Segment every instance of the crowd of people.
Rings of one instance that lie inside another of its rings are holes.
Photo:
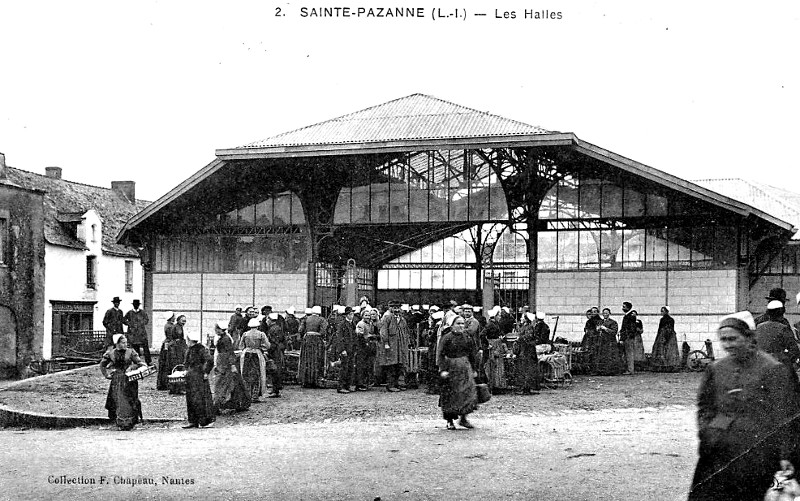
[[[466,417],[478,407],[477,383],[496,389],[507,388],[511,380],[522,395],[538,392],[541,379],[538,360],[543,348],[555,342],[544,313],[523,311],[517,319],[507,308],[494,307],[483,315],[480,308],[452,301],[445,305],[406,305],[391,300],[386,308],[372,307],[365,297],[358,306],[335,306],[325,318],[319,305],[297,313],[291,308],[280,314],[267,307],[236,308],[227,323],[219,322],[204,346],[198,333],[185,331],[186,317],[168,312],[164,328],[165,339],[159,351],[157,389],[186,394],[188,428],[212,426],[222,409],[245,410],[262,397],[280,398],[286,371],[284,351],[300,351],[295,380],[305,388],[325,387],[335,374],[337,391],[342,394],[385,386],[386,392],[396,392],[425,383],[429,393],[435,393],[448,429],[474,427]],[[767,296],[766,312],[757,318],[743,311],[721,319],[717,337],[728,356],[711,363],[704,372],[698,395],[699,458],[689,496],[691,500],[732,499],[762,499],[778,469],[790,476],[800,454],[800,351],[794,330],[786,318],[786,291],[776,287]],[[131,429],[142,416],[137,383],[125,377],[126,370],[148,367],[146,342],[129,343],[129,338],[139,341],[139,326],[144,325],[139,301],[133,301],[134,309],[126,314],[107,313],[108,325],[128,325],[129,334],[110,333],[110,345],[99,366],[110,381],[106,409],[120,429]],[[590,373],[604,375],[633,373],[637,362],[644,360],[643,326],[630,302],[623,302],[621,326],[612,317],[610,308],[588,310],[581,348],[589,355]],[[674,323],[669,307],[664,305],[650,359],[651,366],[672,370],[681,365]],[[180,365],[186,370],[182,388],[170,383],[169,377]],[[512,338],[513,373],[508,375],[509,342]],[[414,352],[420,359],[411,361]]]

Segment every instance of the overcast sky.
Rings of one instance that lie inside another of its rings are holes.
[[[62,166],[65,179],[103,186],[114,180],[136,180],[138,198],[155,200],[214,159],[215,149],[233,147],[418,92],[556,131],[574,132],[579,138],[651,166],[685,178],[746,177],[800,191],[800,170],[794,157],[800,131],[800,2],[672,2],[598,1],[474,1],[413,4],[407,0],[338,2],[189,2],[140,0],[135,2],[3,2],[0,11],[0,147],[9,165],[42,174],[49,165]],[[302,18],[301,7],[346,6],[424,6],[425,19]],[[525,20],[524,9],[561,11],[561,20]],[[446,13],[458,8],[467,19],[430,19],[434,5]],[[495,10],[516,12],[516,19],[496,19]]]

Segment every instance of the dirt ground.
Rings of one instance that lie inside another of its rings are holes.
[[[646,372],[628,376],[594,377],[577,375],[570,386],[554,389],[543,389],[539,395],[524,396],[511,393],[494,395],[491,401],[481,406],[480,413],[520,415],[566,411],[635,408],[660,408],[668,406],[693,406],[700,377],[699,373],[655,373]],[[250,411],[220,416],[217,425],[255,424],[384,420],[399,416],[430,418],[438,417],[437,396],[427,394],[421,389],[390,393],[376,387],[367,392],[339,394],[334,389],[303,389],[294,385],[287,385],[281,399],[265,399],[252,405]],[[96,366],[35,378],[9,388],[0,389],[0,403],[16,409],[66,416],[103,416],[108,384]],[[155,390],[156,376],[150,376],[139,382],[144,417],[185,419],[185,397]]]

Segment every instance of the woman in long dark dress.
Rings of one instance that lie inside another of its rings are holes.
[[[538,354],[536,349],[537,343],[537,337],[533,322],[536,319],[534,313],[526,312],[523,317],[524,322],[521,326],[518,339],[516,340],[518,353],[515,360],[516,384],[521,390],[523,395],[538,394],[540,387],[541,374],[539,368]]]
[[[212,372],[212,392],[214,405],[217,413],[223,409],[232,409],[238,412],[249,409],[251,402],[251,398],[244,381],[237,367],[232,336],[228,333],[225,325],[220,322],[215,326],[214,353],[214,368]]]
[[[169,366],[168,355],[168,348],[173,338],[173,333],[175,325],[175,313],[171,311],[164,313],[165,322],[164,329],[164,338],[159,353],[158,362],[157,385],[156,383],[157,390],[166,390],[170,387],[168,377],[171,371],[174,366]]]
[[[259,330],[260,323],[258,319],[252,318],[248,323],[249,330],[243,334],[240,340],[239,347],[242,351],[240,361],[240,371],[247,386],[253,402],[259,401],[259,397],[263,395],[266,390],[266,359],[265,355],[270,348],[270,344],[265,333]]]
[[[665,306],[661,308],[662,317],[659,322],[658,332],[652,348],[651,366],[667,371],[677,371],[680,367],[680,353],[678,348],[677,337],[674,328],[674,319],[670,316],[668,307]]]
[[[325,349],[323,337],[328,329],[328,322],[321,316],[321,307],[314,306],[311,313],[301,325],[299,331],[302,338],[300,357],[298,365],[298,381],[301,386],[308,388],[316,388],[320,379],[324,377],[324,361]]]
[[[610,309],[604,307],[603,312],[603,317],[597,327],[598,335],[599,336],[597,361],[598,374],[603,375],[620,375],[623,371],[622,362],[619,351],[617,338],[618,328],[617,322],[610,318]]]
[[[466,416],[478,408],[477,395],[474,378],[477,374],[477,350],[473,339],[464,332],[465,321],[463,317],[456,316],[439,341],[440,347],[437,365],[443,382],[440,393],[439,402],[448,430],[455,430],[454,419],[459,418],[458,425],[467,428],[473,428],[472,424],[468,422]]]
[[[730,355],[714,362],[705,369],[698,394],[699,457],[689,495],[689,501],[716,501],[721,500],[762,501],[776,471],[793,469],[789,458],[793,451],[792,443],[791,418],[797,411],[794,379],[790,370],[771,356],[757,349],[754,340],[755,323],[750,312],[741,312],[722,319],[717,333],[724,350]]]
[[[213,367],[213,360],[208,350],[200,341],[200,333],[187,333],[188,347],[186,352],[184,364],[186,369],[186,397],[188,424],[183,428],[211,427],[216,417],[208,377]]]
[[[168,376],[171,374],[175,367],[184,363],[187,347],[184,337],[184,326],[187,320],[185,315],[180,315],[168,331],[168,326],[165,326],[165,334],[171,337],[166,338],[161,348],[161,352],[159,358],[159,382],[160,384],[162,379],[167,382],[166,388],[158,384],[158,389],[169,389],[170,394],[177,394],[182,393],[177,387],[168,385]]]
[[[137,352],[127,347],[127,338],[122,334],[115,334],[113,337],[114,347],[110,348],[103,356],[100,363],[100,369],[104,377],[110,380],[110,384],[105,406],[108,412],[108,418],[115,422],[119,429],[125,431],[131,430],[142,418],[141,402],[138,397],[138,381],[128,381],[125,372],[136,367],[146,367],[145,363],[141,361]]]
[[[600,369],[600,359],[602,344],[602,337],[599,328],[602,323],[598,307],[593,307],[586,311],[587,320],[584,329],[584,336],[581,344],[583,351],[589,355],[587,361],[590,374],[597,375]]]

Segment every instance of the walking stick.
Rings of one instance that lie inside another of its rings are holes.
[[[559,319],[559,316],[554,316],[553,318],[555,319],[555,323],[551,336],[551,343],[554,342]]]

